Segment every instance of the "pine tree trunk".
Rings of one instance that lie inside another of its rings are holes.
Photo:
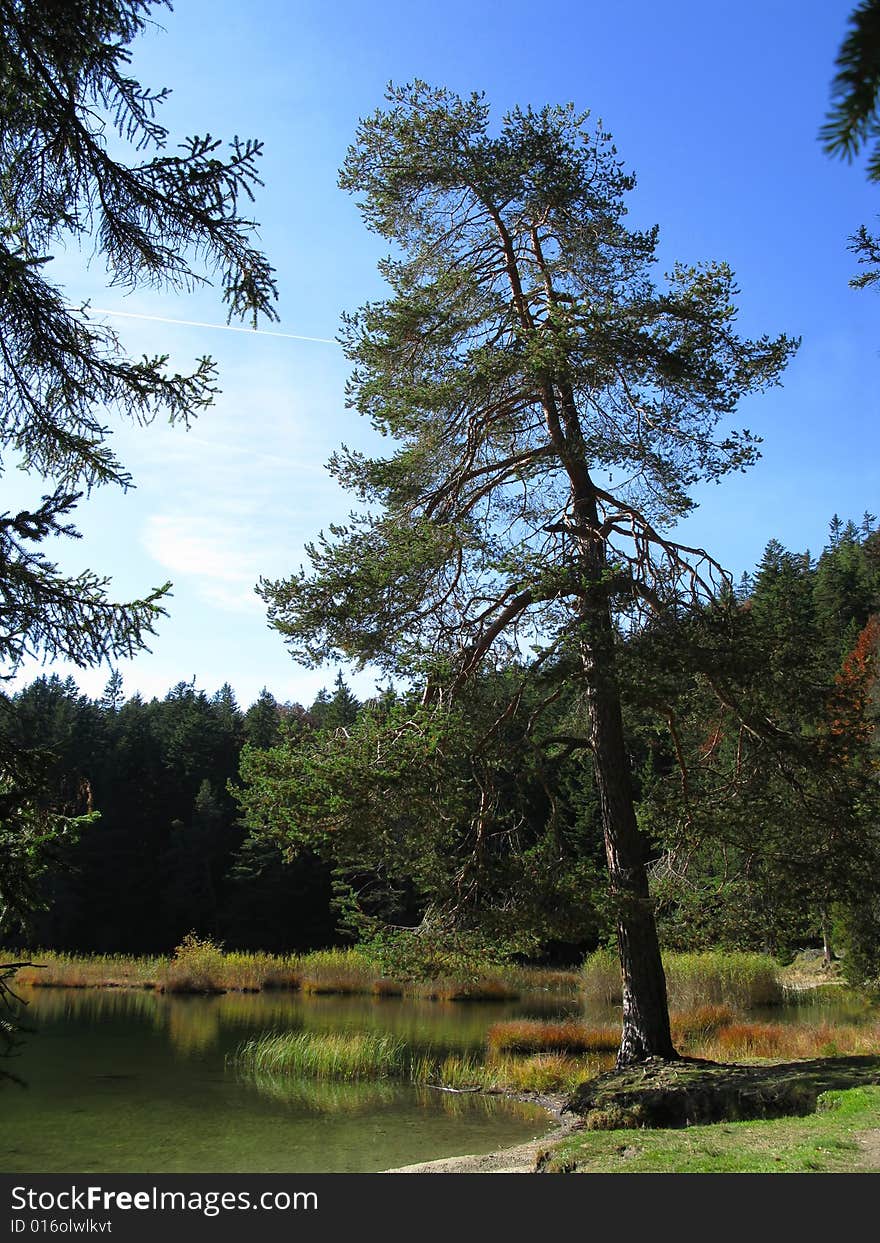
[[[582,653],[584,674],[590,708],[590,732],[612,898],[617,911],[617,934],[622,977],[623,1009],[623,1036],[617,1062],[619,1068],[654,1056],[671,1059],[678,1057],[671,1040],[665,977],[649,890],[642,843],[636,823],[615,667],[614,639],[607,599],[599,597],[584,607],[585,637]]]
[[[623,1003],[623,1034],[617,1062],[620,1067],[655,1057],[671,1059],[678,1057],[671,1039],[665,979],[641,840],[635,817],[616,668],[615,638],[608,585],[606,549],[597,508],[597,491],[591,480],[586,460],[576,450],[582,444],[580,424],[573,392],[566,383],[560,384],[562,424],[548,383],[546,405],[549,432],[571,481],[571,509],[577,531],[581,578],[586,588],[580,607],[580,632],[583,675],[589,706],[589,733],[600,805],[611,895],[616,911]]]

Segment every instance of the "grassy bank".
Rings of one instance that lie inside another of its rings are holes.
[[[415,979],[390,975],[379,960],[361,948],[331,949],[294,956],[225,951],[213,943],[190,934],[170,956],[72,955],[50,951],[0,951],[0,958],[26,958],[36,965],[18,970],[17,981],[39,987],[114,987],[153,988],[164,992],[199,993],[285,989],[311,994],[402,996],[451,1001],[515,999],[525,993],[541,993],[573,998],[580,994],[588,1006],[611,1006],[620,1004],[620,973],[616,955],[602,949],[589,957],[581,971],[548,970],[486,962],[477,967],[452,961]],[[696,954],[669,954],[664,956],[671,1008],[684,1011],[713,1006],[747,1009],[781,1003],[786,997],[785,973],[776,961],[765,955],[711,952]]]
[[[867,1086],[820,1093],[816,1112],[805,1116],[689,1126],[685,1129],[578,1131],[551,1148],[538,1161],[542,1173],[777,1173],[842,1172],[865,1168],[877,1169],[877,1156],[870,1157],[870,1132],[880,1127],[880,1086]]]
[[[450,1001],[507,1001],[526,996],[583,1001],[588,1011],[620,1004],[619,967],[615,955],[603,950],[590,956],[580,971],[549,970],[487,962],[442,961],[419,978],[392,975],[382,961],[362,948],[333,949],[298,955],[279,955],[257,952],[225,952],[218,945],[191,935],[170,956],[72,955],[50,951],[0,951],[0,961],[26,958],[35,965],[19,969],[16,982],[39,987],[154,989],[166,993],[209,993],[293,990],[308,995],[356,995]],[[789,983],[789,970],[766,955],[713,953],[664,955],[676,1045],[687,1053],[699,1049],[707,1056],[772,1056],[796,1051],[785,1047],[789,1035],[772,1024],[735,1026],[732,1018],[741,1011],[775,1005],[804,992],[801,979],[796,987]],[[617,1019],[605,1020],[604,1027],[592,1029],[583,1045],[581,1026],[560,1024],[541,1033],[532,1025],[496,1033],[494,1053],[605,1052],[617,1047]],[[718,1036],[714,1048],[704,1047],[707,1035]]]
[[[40,987],[155,989],[166,993],[218,993],[236,991],[253,992],[276,989],[295,990],[314,995],[345,995],[398,996],[444,1001],[512,1000],[530,992],[575,997],[581,980],[577,972],[554,971],[489,963],[479,970],[448,971],[426,979],[396,979],[384,974],[380,963],[359,949],[335,949],[300,955],[275,955],[263,953],[226,952],[210,942],[189,936],[170,957],[139,957],[120,955],[70,955],[48,951],[0,951],[0,959],[17,960],[26,959],[35,965],[19,969],[15,982]]]

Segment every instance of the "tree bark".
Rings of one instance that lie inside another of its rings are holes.
[[[588,582],[582,605],[582,665],[589,706],[589,730],[601,815],[611,894],[616,913],[618,946],[622,977],[623,1029],[617,1064],[619,1068],[654,1056],[673,1060],[678,1057],[671,1038],[665,977],[644,858],[644,850],[635,815],[616,669],[615,641],[605,574],[604,547],[599,540],[586,540],[581,549]],[[578,506],[596,527],[595,506],[588,501]]]
[[[665,978],[644,859],[644,853],[634,811],[612,648],[604,642],[596,642],[595,625],[603,620],[593,614],[590,640],[583,648],[583,666],[590,704],[590,731],[611,892],[616,911],[618,945],[622,979],[623,1013],[623,1034],[617,1064],[621,1067],[654,1056],[671,1059],[677,1056],[671,1039]],[[609,640],[614,641],[606,612],[605,622]]]

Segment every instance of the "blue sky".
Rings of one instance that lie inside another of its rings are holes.
[[[367,232],[351,199],[336,188],[336,175],[359,118],[382,104],[385,84],[421,78],[465,93],[483,89],[497,114],[514,105],[572,102],[603,120],[638,184],[629,201],[633,225],[661,225],[661,264],[725,258],[738,274],[741,332],[802,335],[803,344],[781,387],[743,404],[735,422],[764,436],[763,459],[752,471],[705,490],[682,535],[710,550],[736,574],[753,566],[770,536],[796,549],[821,550],[830,516],[880,511],[880,460],[877,409],[880,333],[878,293],[851,291],[847,236],[880,212],[880,186],[867,185],[861,165],[829,161],[817,142],[837,52],[854,0],[665,0],[427,3],[282,3],[277,0],[179,0],[175,11],[155,10],[162,27],[136,44],[133,70],[143,83],[173,89],[162,118],[174,136],[199,133],[264,139],[263,188],[254,207],[263,246],[278,271],[282,332],[334,339],[341,313],[383,293],[375,268],[384,246]],[[112,576],[115,596],[137,595],[170,577],[175,592],[151,652],[121,665],[126,691],[163,695],[177,680],[193,678],[209,692],[229,680],[244,707],[267,685],[278,698],[309,702],[336,671],[304,671],[291,662],[252,588],[258,576],[284,576],[302,563],[304,543],[347,512],[348,500],[322,468],[337,443],[369,445],[370,431],[343,403],[347,363],[336,345],[117,318],[112,321],[132,353],[168,352],[180,367],[207,351],[219,362],[222,396],[192,429],[114,427],[113,444],[135,478],[136,490],[96,492],[78,511],[83,540],[51,550],[66,568],[89,567]],[[55,267],[71,300],[146,316],[223,323],[224,313],[214,289],[183,297],[107,290],[100,267],[68,254]],[[35,481],[6,478],[3,509],[34,499]],[[84,690],[98,694],[108,675],[107,668],[74,674]],[[372,683],[364,674],[353,683],[364,694]],[[19,682],[40,671],[29,664]]]

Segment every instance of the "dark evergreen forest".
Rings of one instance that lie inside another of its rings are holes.
[[[228,684],[210,696],[190,683],[180,682],[162,700],[125,697],[121,677],[114,672],[100,700],[81,694],[72,678],[41,677],[3,703],[4,726],[16,747],[47,753],[43,790],[48,805],[80,820],[79,827],[52,845],[39,881],[38,904],[20,934],[30,944],[71,950],[145,952],[172,948],[191,928],[241,947],[302,948],[332,940],[327,868],[305,859],[284,867],[279,851],[263,849],[246,840],[229,787],[236,779],[242,746],[270,747],[284,718],[294,715],[315,729],[337,709],[335,700],[321,695],[310,714],[298,705],[279,705],[267,690],[246,712],[241,710]]]

